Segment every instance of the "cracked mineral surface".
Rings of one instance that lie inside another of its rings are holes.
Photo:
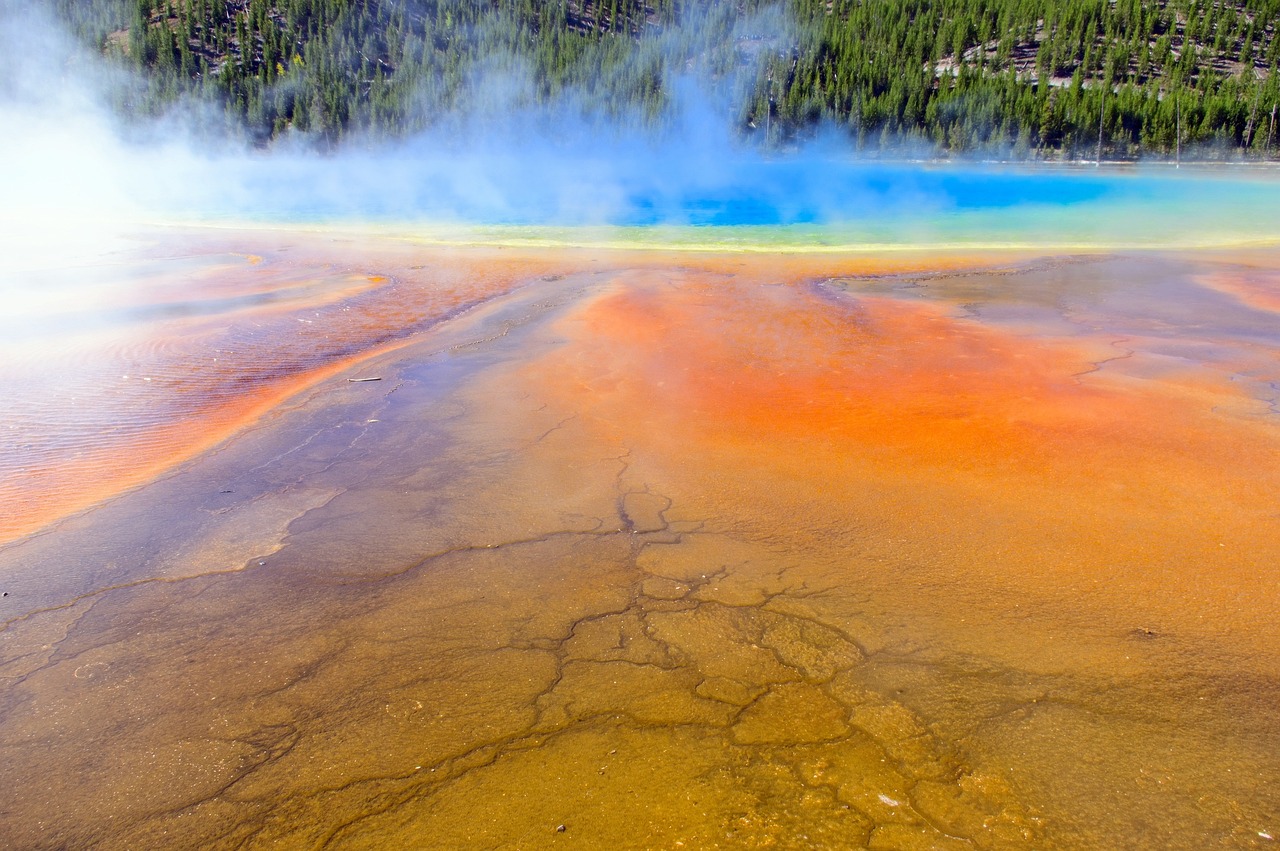
[[[942,849],[1263,847],[1280,833],[1280,643],[1272,625],[1280,602],[1278,254],[1269,251],[1133,256],[760,256],[436,248],[366,236],[359,242],[287,233],[168,234],[130,267],[140,285],[106,331],[51,355],[95,366],[74,376],[76,406],[53,394],[14,403],[10,420],[26,441],[4,450],[7,543],[1,547],[0,846],[18,848],[809,848]],[[38,383],[12,358],[0,378],[14,388]],[[100,382],[107,372],[141,376],[151,386]],[[164,280],[183,278],[182,309]],[[127,408],[126,428],[99,431]]]

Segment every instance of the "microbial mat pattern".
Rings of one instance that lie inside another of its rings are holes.
[[[819,848],[938,849],[1266,847],[1279,832],[1280,581],[1279,254],[1269,248],[1149,252],[913,251],[811,254],[439,246],[369,233],[171,229],[147,237],[92,273],[130,284],[81,314],[31,302],[2,345],[10,438],[3,447],[0,642],[0,846],[20,848]],[[87,273],[51,267],[38,274],[43,291],[98,293]]]

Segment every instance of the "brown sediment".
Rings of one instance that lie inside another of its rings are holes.
[[[0,761],[15,775],[0,843],[26,847],[764,847],[895,848],[1252,847],[1276,830],[1280,768],[1273,741],[1280,652],[1274,633],[1278,430],[1262,373],[1277,353],[1264,319],[1199,284],[1207,258],[803,257],[451,251],[376,243],[349,255],[361,274],[423,267],[534,273],[463,312],[324,365],[381,382],[315,382],[265,421],[147,486],[0,551],[0,573],[13,588],[0,637]],[[370,326],[401,327],[398,301],[364,311]],[[239,238],[239,249],[277,261],[267,237]],[[352,247],[321,242],[305,252],[325,264]]]

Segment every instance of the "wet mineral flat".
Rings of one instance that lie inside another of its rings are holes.
[[[79,395],[15,401],[10,423],[31,436],[4,449],[8,543],[1,547],[0,764],[6,787],[0,841],[6,847],[867,848],[1265,847],[1280,832],[1280,643],[1273,626],[1280,599],[1280,428],[1276,416],[1280,252],[1266,251],[1049,256],[993,252],[795,255],[434,247],[364,236],[358,241],[282,232],[167,233],[120,265],[134,281],[184,280],[182,310],[162,285],[138,287],[91,339],[75,331],[56,362]],[[9,386],[40,387],[18,358],[7,359]],[[146,391],[102,378],[106,371],[152,378]],[[135,426],[103,434],[123,410]]]

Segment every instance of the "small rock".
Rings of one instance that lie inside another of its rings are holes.
[[[561,824],[557,826],[556,831],[558,833],[562,833],[566,832],[567,828],[566,824]]]

